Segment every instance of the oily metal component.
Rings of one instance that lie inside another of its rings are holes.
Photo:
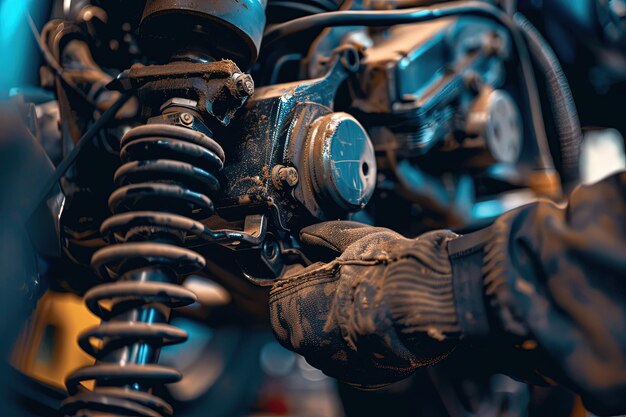
[[[152,393],[153,387],[180,380],[180,372],[158,364],[160,347],[183,342],[187,335],[169,323],[170,309],[194,303],[194,293],[177,285],[182,276],[202,270],[207,263],[204,257],[188,247],[198,241],[260,244],[264,236],[264,218],[240,233],[229,230],[214,231],[200,222],[216,213],[212,197],[221,187],[217,173],[224,167],[225,151],[213,137],[213,131],[205,122],[215,127],[228,125],[235,113],[255,90],[252,80],[229,59],[217,62],[195,62],[175,61],[165,65],[135,66],[118,77],[112,86],[120,90],[137,92],[147,124],[129,129],[121,139],[119,154],[123,164],[114,175],[115,188],[108,200],[108,206],[113,215],[101,225],[101,234],[107,238],[109,245],[98,250],[91,259],[91,266],[101,278],[113,282],[94,287],[84,298],[92,311],[104,321],[101,325],[86,332],[79,340],[80,347],[98,360],[95,365],[77,371],[68,377],[67,386],[72,395],[63,405],[66,415],[80,415],[88,410],[112,414],[159,416],[172,414],[171,407]],[[92,379],[96,384],[94,390],[84,390],[81,384]],[[111,310],[103,308],[100,301],[111,302]],[[118,387],[132,386],[133,392]]]
[[[233,60],[244,69],[248,69],[257,59],[265,25],[265,12],[266,0],[231,0],[209,1],[185,0],[147,0],[140,27],[142,41],[149,54],[162,59],[169,59],[177,55],[203,61],[213,60],[217,58]]]
[[[161,65],[135,65],[121,74],[109,87],[123,91],[136,93],[141,104],[141,118],[148,123],[128,130],[121,139],[119,156],[123,163],[114,176],[115,188],[107,202],[113,216],[103,222],[100,231],[109,245],[97,250],[91,259],[91,267],[102,279],[112,282],[95,287],[84,297],[91,310],[104,321],[99,327],[87,331],[79,340],[80,347],[98,360],[95,365],[75,371],[67,380],[67,386],[72,396],[64,403],[63,410],[68,416],[96,412],[117,415],[164,416],[172,413],[171,407],[152,393],[154,387],[181,379],[178,371],[158,364],[161,346],[182,343],[187,335],[169,323],[171,309],[193,303],[195,298],[193,293],[177,285],[184,276],[202,270],[206,264],[205,257],[189,247],[209,243],[218,243],[233,249],[264,246],[267,222],[263,212],[243,216],[243,227],[238,229],[209,225],[216,213],[214,196],[219,195],[221,178],[218,172],[225,166],[225,149],[214,138],[213,132],[229,125],[235,114],[254,92],[254,81],[231,58],[246,66],[254,62],[263,27],[242,10],[263,15],[263,2],[250,2],[251,8],[240,2],[173,2],[156,0],[147,3],[141,28],[146,40],[154,34],[159,41],[155,45],[169,62]],[[80,385],[87,380],[95,380],[94,390],[86,390]],[[248,23],[257,33],[246,33]],[[255,42],[251,51],[241,47]],[[111,304],[111,309],[103,308],[102,303]]]
[[[347,211],[355,211],[364,208],[375,190],[376,176],[376,163],[373,146],[365,129],[355,118],[345,113],[332,113],[316,120],[311,126],[309,135],[307,159],[307,166],[313,188],[320,196],[322,206],[334,205]]]
[[[244,74],[233,61],[223,60],[218,62],[198,63],[182,62],[174,62],[163,65],[157,65],[147,66],[137,65],[125,71],[112,83],[111,88],[126,90],[136,90],[142,103],[142,116],[146,118],[158,115],[168,107],[176,107],[189,108],[197,112],[205,119],[216,118],[222,125],[228,125],[235,113],[254,92],[254,83],[250,75]]]
[[[242,124],[237,134],[242,137],[229,152],[229,161],[223,172],[224,183],[220,198],[216,203],[218,213],[226,217],[241,216],[241,213],[262,212],[272,209],[273,223],[280,229],[285,231],[300,224],[309,224],[316,219],[330,219],[361,209],[371,194],[376,171],[371,143],[362,126],[346,113],[334,114],[332,110],[336,91],[358,67],[358,56],[350,49],[343,49],[330,62],[327,74],[322,78],[259,88],[246,105],[240,117]],[[316,134],[310,135],[310,128],[317,121]],[[368,165],[363,175],[363,164]]]

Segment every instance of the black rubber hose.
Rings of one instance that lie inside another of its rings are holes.
[[[579,164],[582,140],[583,136],[578,115],[572,93],[567,79],[553,50],[540,33],[525,16],[517,12],[514,16],[514,21],[526,37],[530,51],[541,71],[545,74],[548,86],[548,95],[555,120],[560,144],[562,175],[564,182],[577,182],[580,176]]]
[[[266,32],[263,41],[262,50],[266,50],[275,44],[298,34],[310,31],[321,30],[327,27],[348,26],[390,26],[428,21],[448,17],[466,15],[483,17],[494,21],[507,28],[513,38],[513,47],[520,62],[520,74],[525,86],[522,92],[529,118],[525,120],[532,126],[539,153],[536,168],[544,170],[555,170],[546,134],[537,87],[527,47],[519,28],[505,12],[495,6],[479,1],[456,1],[445,4],[398,10],[374,11],[343,11],[323,13],[300,18],[270,27]]]

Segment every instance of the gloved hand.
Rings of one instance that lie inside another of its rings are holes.
[[[372,387],[403,379],[420,367],[436,362],[447,356],[457,343],[461,330],[457,322],[453,297],[452,272],[446,244],[457,236],[450,231],[440,231],[426,234],[417,239],[407,239],[388,229],[371,227],[357,223],[339,221],[319,224],[302,230],[300,238],[305,250],[312,258],[331,261],[314,264],[298,274],[279,281],[272,289],[270,295],[270,310],[273,329],[280,342],[286,347],[303,355],[311,365],[342,381],[363,387]]]
[[[431,232],[411,241],[390,230],[343,222],[331,222],[310,227],[301,233],[303,248],[311,258],[328,262],[313,265],[302,272],[277,282],[270,292],[270,312],[274,332],[283,345],[305,356],[310,364],[345,382],[369,387],[392,382],[407,376],[417,368],[445,358],[463,339],[477,342],[463,344],[478,349],[504,373],[536,383],[560,383],[580,394],[586,407],[597,415],[613,415],[626,413],[626,174],[622,172],[593,185],[577,188],[570,197],[568,206],[542,200],[502,215],[491,227],[465,236],[458,236],[448,231]]]

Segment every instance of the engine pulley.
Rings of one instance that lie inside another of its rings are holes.
[[[466,126],[466,133],[482,137],[491,155],[496,161],[506,163],[514,163],[518,161],[522,152],[523,140],[522,122],[519,109],[510,94],[503,90],[495,90],[486,88],[476,99],[468,115]]]

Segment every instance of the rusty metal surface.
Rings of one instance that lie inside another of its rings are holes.
[[[182,98],[196,102],[198,112],[204,117],[211,116],[224,125],[228,125],[236,112],[254,91],[254,84],[249,75],[243,73],[233,61],[223,60],[209,63],[193,62],[172,62],[165,65],[134,66],[120,75],[110,87],[122,90],[136,90],[142,105],[142,113],[144,118],[159,115],[162,107],[169,100],[176,98]]]
[[[314,186],[309,170],[314,163],[308,154],[308,150],[314,152],[309,130],[315,119],[332,114],[333,103],[337,89],[355,69],[342,63],[343,55],[339,54],[334,60],[326,76],[317,79],[258,88],[240,116],[241,124],[237,134],[242,137],[229,152],[229,161],[223,172],[224,180],[223,201],[218,203],[218,211],[228,212],[241,210],[246,204],[252,211],[255,206],[260,210],[267,210],[267,206],[277,208],[271,212],[276,226],[285,231],[314,219],[323,219],[360,208],[360,201],[356,207],[343,206],[341,201],[333,203]],[[291,187],[277,186],[272,177],[272,169],[278,165],[292,167],[297,171],[300,179]],[[324,157],[320,152],[314,159]],[[337,153],[333,158],[340,158]],[[357,172],[355,179],[360,179]]]

